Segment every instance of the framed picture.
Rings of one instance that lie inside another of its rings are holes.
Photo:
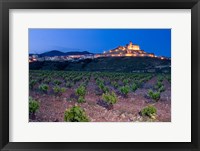
[[[198,92],[199,86],[199,43],[199,10],[200,5],[198,0],[191,1],[187,0],[173,1],[167,0],[159,1],[153,0],[149,1],[141,0],[90,1],[50,0],[1,0],[0,26],[1,40],[0,55],[1,111],[1,150],[134,150],[200,150],[199,141],[199,111],[200,107]]]

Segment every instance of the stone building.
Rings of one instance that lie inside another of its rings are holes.
[[[141,57],[154,57],[156,56],[152,53],[147,53],[143,50],[141,50],[139,45],[133,44],[130,40],[130,43],[125,46],[118,46],[118,47],[113,49],[106,52],[104,52],[104,56],[106,57],[110,56],[115,57],[126,56]]]

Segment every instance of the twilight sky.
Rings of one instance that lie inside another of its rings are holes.
[[[151,52],[158,56],[164,56],[171,57],[171,29],[29,29],[29,53],[41,53],[52,50],[59,50],[64,52],[73,51],[88,51],[94,53],[101,53],[108,50],[115,48],[120,45],[124,46],[131,41],[135,44],[139,45],[141,49],[147,52]]]

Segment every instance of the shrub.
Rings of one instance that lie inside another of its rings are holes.
[[[151,90],[149,90],[148,93],[149,97],[157,101],[160,99],[160,92],[154,92]]]
[[[85,86],[82,85],[80,86],[76,89],[76,95],[80,96],[79,97],[77,101],[78,103],[82,103],[86,101],[85,100],[84,98],[86,94],[86,90]]]
[[[158,91],[160,92],[164,92],[165,90],[164,86],[161,86]]]
[[[106,92],[109,92],[109,88],[105,86],[102,90],[103,90],[104,94]]]
[[[56,86],[52,88],[54,89],[53,90],[55,94],[61,94],[65,92],[66,90],[66,88],[57,86]]]
[[[147,116],[151,118],[157,114],[157,109],[153,106],[150,105],[146,107],[141,110],[142,117],[143,116]]]
[[[163,86],[163,84],[159,81],[158,81],[155,86],[155,89],[159,90],[158,89]]]
[[[98,87],[102,90],[105,86],[102,82],[99,82]]]
[[[82,108],[78,106],[75,106],[65,111],[64,116],[64,121],[69,122],[87,122],[89,121],[88,117],[87,117],[85,112]]]
[[[51,82],[51,78],[46,78],[44,81],[44,83],[50,83]]]
[[[105,94],[105,92],[109,92],[109,88],[105,86],[102,82],[99,83],[99,87]]]
[[[62,83],[60,80],[54,80],[54,84],[59,85]]]
[[[47,92],[49,88],[50,87],[46,84],[42,84],[40,85],[39,86],[39,90],[44,91],[42,92]]]
[[[66,85],[66,87],[71,88],[74,84],[71,82],[67,82]]]
[[[82,103],[86,102],[83,96],[80,96],[77,101],[78,103]]]
[[[128,94],[130,90],[129,86],[124,86],[120,88],[120,92],[125,95],[127,95]]]
[[[138,88],[137,84],[133,83],[131,87],[131,88],[134,93],[137,89]]]
[[[157,76],[157,80],[160,82],[161,82],[165,79],[164,78],[162,75],[158,75],[160,76]]]
[[[170,84],[171,82],[171,76],[169,75],[167,75],[166,78],[167,79]]]
[[[137,86],[137,87],[141,87],[142,83],[142,80],[136,80],[135,82]]]
[[[79,86],[76,90],[76,94],[79,96],[85,96],[86,92],[86,88],[85,87],[81,85],[82,86]]]
[[[29,82],[29,86],[32,90],[37,81],[36,80],[32,80]]]
[[[123,82],[126,86],[127,85],[129,81],[128,79],[124,79]]]
[[[102,98],[106,103],[111,104],[115,104],[117,101],[117,97],[115,93],[113,91],[112,93],[106,92],[107,93],[103,93]]]
[[[81,80],[82,78],[82,76],[78,76],[73,78],[74,83],[75,83]]]
[[[31,97],[29,97],[29,113],[31,114],[35,114],[35,113],[39,108],[39,103]]]
[[[96,82],[99,86],[102,82],[103,85],[104,81],[98,78],[97,78]]]
[[[118,87],[118,83],[115,81],[111,83],[112,86],[116,88]]]
[[[87,86],[89,81],[88,80],[84,80],[86,81],[83,81],[81,85],[85,87]]]

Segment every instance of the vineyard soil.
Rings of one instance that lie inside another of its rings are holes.
[[[171,79],[169,74],[159,74],[151,73],[153,74],[137,73],[126,73],[82,72],[52,71],[48,71],[30,70],[29,85],[29,96],[35,100],[39,103],[39,108],[35,114],[36,119],[29,118],[29,122],[64,122],[64,112],[74,106],[80,106],[85,112],[91,123],[92,122],[171,122]],[[112,108],[107,107],[108,104],[102,99],[102,94],[106,92],[114,92],[117,98],[117,102],[113,104]],[[151,117],[141,115],[141,110],[149,105],[155,107],[157,111],[156,115]],[[76,94],[76,90],[82,85],[86,88],[86,93],[84,96],[85,102],[81,103],[77,102],[79,96]],[[163,85],[158,87],[163,89],[159,89],[160,96],[158,100],[152,99],[149,95],[149,90],[158,91],[157,85],[159,85],[159,81]],[[128,95],[123,94],[120,88],[124,86],[128,86]],[[55,93],[55,86],[63,88],[63,92]],[[48,90],[43,89],[41,90],[41,85],[48,85]],[[132,90],[133,84],[137,86],[136,90]]]

